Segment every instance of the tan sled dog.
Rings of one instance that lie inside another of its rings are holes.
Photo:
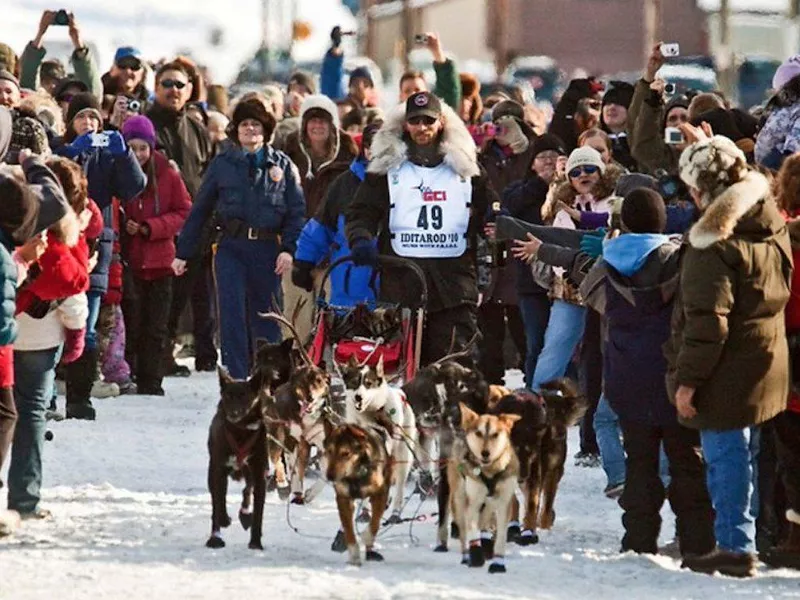
[[[489,523],[494,512],[496,531],[493,559],[489,567],[489,573],[506,572],[504,561],[510,502],[516,489],[519,472],[519,463],[511,443],[510,434],[515,422],[521,419],[519,415],[506,414],[494,415],[479,415],[460,402],[461,421],[464,437],[456,440],[447,470],[455,519],[459,527],[463,563],[473,567],[481,567],[485,561],[480,535],[481,524]]]

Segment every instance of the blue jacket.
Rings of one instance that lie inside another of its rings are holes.
[[[245,152],[238,146],[232,146],[213,159],[208,168],[200,188],[194,198],[192,209],[183,227],[177,243],[177,257],[185,260],[193,257],[198,253],[204,227],[214,213],[220,226],[231,220],[238,220],[250,227],[267,230],[281,235],[281,250],[294,254],[298,238],[305,221],[305,202],[297,171],[286,154],[268,146],[259,153],[260,159],[251,181],[249,160]]]
[[[345,97],[347,93],[344,82],[344,53],[337,56],[332,54],[329,48],[324,57],[322,63],[320,77],[320,88],[323,95],[327,96],[333,100],[337,100]]]
[[[2,284],[2,290],[0,296],[2,307],[0,314],[0,346],[12,345],[17,336],[17,324],[15,319],[17,276],[17,268],[12,257],[13,245],[4,232],[0,231],[0,280]]]
[[[68,143],[56,150],[56,154],[70,158],[82,166],[87,177],[89,197],[97,204],[103,215],[105,226],[100,238],[97,265],[90,275],[91,284],[90,291],[104,295],[108,288],[108,275],[113,253],[113,244],[117,234],[113,228],[112,199],[116,197],[124,202],[131,200],[144,190],[147,179],[132,151],[128,149],[122,154],[114,154],[106,148],[94,148],[89,151],[77,152]]]
[[[295,256],[296,262],[305,262],[311,265],[318,265],[328,258],[333,262],[342,257],[349,255],[350,251],[345,233],[344,207],[353,199],[366,171],[366,162],[358,159],[351,163],[350,169],[337,177],[331,184],[317,216],[307,222],[300,235]],[[377,281],[370,285],[373,274],[372,267],[356,267],[351,263],[345,263],[335,268],[330,274],[331,292],[329,303],[335,306],[353,306],[361,302],[374,302]]]

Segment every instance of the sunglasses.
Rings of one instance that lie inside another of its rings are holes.
[[[599,172],[599,167],[595,165],[582,165],[584,166],[576,167],[569,171],[568,176],[573,179],[579,177],[583,174],[592,175]]]
[[[413,116],[407,119],[408,124],[413,125],[422,125],[431,126],[436,123],[437,119],[433,117],[425,115],[420,115],[418,116]]]
[[[187,83],[179,80],[167,79],[160,82],[161,86],[167,89],[175,88],[179,90],[183,89],[187,84]]]
[[[142,67],[141,61],[134,59],[123,59],[116,63],[120,69],[124,69],[136,71],[140,70]]]

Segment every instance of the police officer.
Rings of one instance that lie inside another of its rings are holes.
[[[280,276],[291,272],[296,242],[304,223],[305,204],[296,169],[286,155],[267,145],[277,122],[260,101],[254,99],[239,103],[234,111],[230,128],[232,145],[212,161],[194,201],[193,207],[178,240],[174,271],[178,276],[184,273],[186,262],[198,252],[204,224],[215,212],[220,235],[214,261],[223,363],[234,378],[246,378],[250,370],[250,359],[255,340],[279,341],[281,333],[277,324],[259,317],[258,313],[281,307],[272,307],[272,298],[281,298]]]
[[[454,331],[457,349],[464,346],[477,331],[476,314],[478,295],[475,259],[476,237],[482,231],[487,208],[497,197],[478,165],[475,146],[467,129],[459,117],[430,92],[417,92],[390,114],[372,143],[372,158],[367,175],[352,203],[345,210],[347,236],[356,264],[376,264],[378,253],[403,257],[416,263],[424,272],[428,289],[427,317],[424,331],[422,363],[427,364],[446,354]],[[408,271],[386,267],[381,279],[381,295],[384,300],[408,302],[412,285]]]

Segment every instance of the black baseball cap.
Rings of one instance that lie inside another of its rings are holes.
[[[442,115],[442,109],[440,101],[435,95],[426,91],[418,92],[409,97],[406,102],[406,120],[416,116],[428,116],[437,119]]]

